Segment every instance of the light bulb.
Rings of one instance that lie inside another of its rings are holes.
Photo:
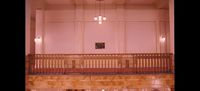
[[[166,38],[163,36],[160,37],[160,42],[165,42]]]
[[[103,20],[106,20],[106,17],[103,17]]]
[[[99,21],[103,20],[102,19],[102,16],[99,16]]]
[[[99,24],[102,24],[101,20],[100,22],[99,20]]]
[[[102,18],[102,16],[99,16],[99,18]]]
[[[97,19],[97,17],[94,17],[95,22]]]
[[[166,37],[162,38],[163,42],[164,42],[166,38],[164,38]]]
[[[40,43],[42,41],[40,37],[36,37],[34,40],[36,43]]]

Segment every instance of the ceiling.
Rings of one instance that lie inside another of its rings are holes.
[[[36,8],[38,9],[42,8],[46,6],[54,6],[58,7],[61,6],[80,5],[94,5],[96,1],[97,4],[97,1],[95,0],[30,0],[32,1],[31,5],[32,3],[32,6],[31,10],[34,17],[35,10]],[[104,0],[104,3],[108,5],[112,5],[112,4],[116,5],[117,4],[128,5],[132,6],[133,5],[149,5],[153,6],[152,5],[156,7],[156,8],[163,9],[169,9],[169,4],[168,6],[169,0]]]
[[[104,0],[105,4],[132,4],[136,5],[134,4],[141,5],[148,5],[157,4],[155,3],[161,0],[159,0]],[[95,1],[97,0],[45,0],[47,4],[55,5],[66,4],[64,5],[77,4],[81,4],[79,3],[88,4],[95,4]],[[162,0],[163,1],[169,1],[167,0]]]
[[[31,0],[32,2],[32,8],[33,6],[32,10],[36,10],[33,8],[38,8],[36,9],[40,8],[38,9],[48,6],[54,6],[58,7],[62,6],[79,5],[96,5],[94,4],[99,2],[96,0]],[[169,4],[168,6],[168,4],[169,0],[103,0],[103,4],[104,3],[108,5],[119,5],[117,4],[126,5],[145,5],[149,6],[148,5],[152,6],[152,5],[158,8],[168,9]]]

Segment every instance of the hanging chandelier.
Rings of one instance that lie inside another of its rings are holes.
[[[94,20],[99,22],[98,23],[98,24],[102,24],[102,22],[106,20],[105,13],[105,1],[103,0],[96,0],[95,3],[95,15]],[[98,7],[98,13],[97,15],[96,9]],[[103,12],[102,9],[102,1],[103,3]],[[96,2],[98,2],[98,6],[97,4]]]

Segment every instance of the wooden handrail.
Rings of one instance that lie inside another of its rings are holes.
[[[128,91],[174,91],[174,88],[163,86],[161,87],[146,87],[132,88],[123,88],[120,90],[124,89]],[[94,89],[69,89],[55,88],[35,88],[35,90],[39,91],[37,90],[42,91],[40,90],[49,91],[55,91],[59,90],[66,91],[88,91],[86,90],[93,91],[100,91],[103,89],[94,88],[96,89],[92,88]],[[118,90],[115,88],[116,89],[113,88],[104,88],[105,91],[109,91]],[[27,89],[27,91],[32,91],[29,89]]]
[[[131,54],[29,54],[28,57],[29,61],[27,61],[29,66],[29,74],[70,74],[74,73],[79,74],[143,74],[164,73],[172,73],[173,67],[173,61],[172,56],[174,56],[170,53],[135,53]]]

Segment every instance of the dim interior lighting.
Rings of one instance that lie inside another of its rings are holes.
[[[40,43],[42,41],[40,37],[36,37],[34,40],[36,43]]]
[[[96,11],[95,12],[95,16],[94,19],[96,22],[97,20],[99,24],[103,24],[101,23],[106,20],[105,13],[105,4],[104,5],[104,11],[103,12],[104,16],[102,16],[102,11],[101,10],[102,4],[101,6],[101,1],[102,1],[104,0],[96,0],[95,2],[95,11],[96,10],[96,6],[97,6],[96,3],[96,1],[100,2],[98,3],[98,7],[99,11],[98,16],[96,15]],[[104,2],[105,3],[105,0]]]

